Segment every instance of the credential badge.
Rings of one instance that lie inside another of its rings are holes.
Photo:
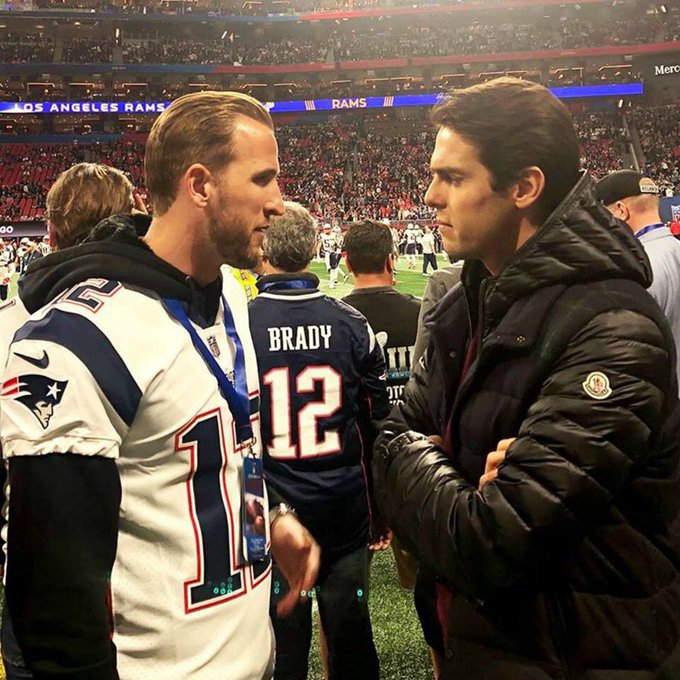
[[[215,358],[219,358],[220,354],[221,354],[219,346],[216,338],[214,335],[210,335],[207,340],[209,348],[211,352]]]

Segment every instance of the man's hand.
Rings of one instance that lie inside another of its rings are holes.
[[[507,438],[509,439],[504,439],[499,442],[496,450],[488,454],[486,461],[484,474],[481,477],[479,483],[479,490],[481,490],[486,483],[496,479],[498,472],[498,468],[505,458],[507,448],[514,442],[516,438]]]
[[[290,614],[301,599],[301,593],[311,591],[316,583],[320,560],[320,548],[306,528],[291,514],[286,514],[275,519],[271,526],[271,548],[273,556],[289,584],[289,591],[279,602],[277,606],[277,612],[279,616],[284,617]]]
[[[143,198],[137,190],[133,190],[133,195],[134,207],[131,214],[148,214],[148,210],[145,203]]]
[[[373,538],[372,542],[369,543],[368,548],[372,551],[385,551],[390,545],[392,540],[393,534],[389,528],[385,527],[379,531],[377,536]]]

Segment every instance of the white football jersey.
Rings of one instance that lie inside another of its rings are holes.
[[[16,296],[0,305],[0,376],[3,373],[9,353],[10,345],[16,332],[28,319],[30,315],[19,297]],[[5,485],[2,506],[2,512],[5,522],[3,522],[1,534],[2,549],[6,556],[7,526],[6,522],[8,510],[7,500],[9,495],[9,489],[7,481]],[[0,456],[2,453],[2,437],[0,431]],[[0,400],[0,423],[1,419],[2,400]],[[6,464],[5,459],[1,463]]]
[[[269,560],[251,565],[244,563],[240,520],[242,455],[236,440],[234,420],[213,376],[183,327],[167,312],[156,295],[102,279],[91,279],[69,290],[30,318],[15,338],[4,375],[0,431],[5,457],[58,453],[105,457],[116,461],[122,486],[117,553],[111,577],[113,639],[118,651],[117,666],[121,680],[258,680],[268,676],[273,656],[273,639],[268,616],[271,566]],[[256,360],[250,335],[246,300],[235,279],[225,278],[225,293],[244,349],[253,428],[259,452],[259,390]],[[235,349],[225,330],[221,305],[215,325],[198,331],[227,375],[233,373]]]
[[[16,296],[0,305],[0,371],[4,369],[9,352],[9,348],[15,333],[28,319],[30,315],[19,297]]]
[[[420,230],[413,228],[407,228],[405,232],[406,236],[406,240],[407,244],[415,244],[419,235],[420,235]]]

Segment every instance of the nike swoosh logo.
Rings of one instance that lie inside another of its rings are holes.
[[[15,352],[15,355],[23,359],[29,363],[37,367],[42,369],[46,369],[49,365],[49,359],[46,351],[43,349],[43,354],[41,358],[36,358]]]

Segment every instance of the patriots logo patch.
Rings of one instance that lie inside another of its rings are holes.
[[[16,377],[7,381],[2,384],[1,397],[13,399],[21,403],[29,409],[40,423],[43,429],[47,428],[56,408],[62,400],[68,381],[61,381],[46,376],[30,374]]]

